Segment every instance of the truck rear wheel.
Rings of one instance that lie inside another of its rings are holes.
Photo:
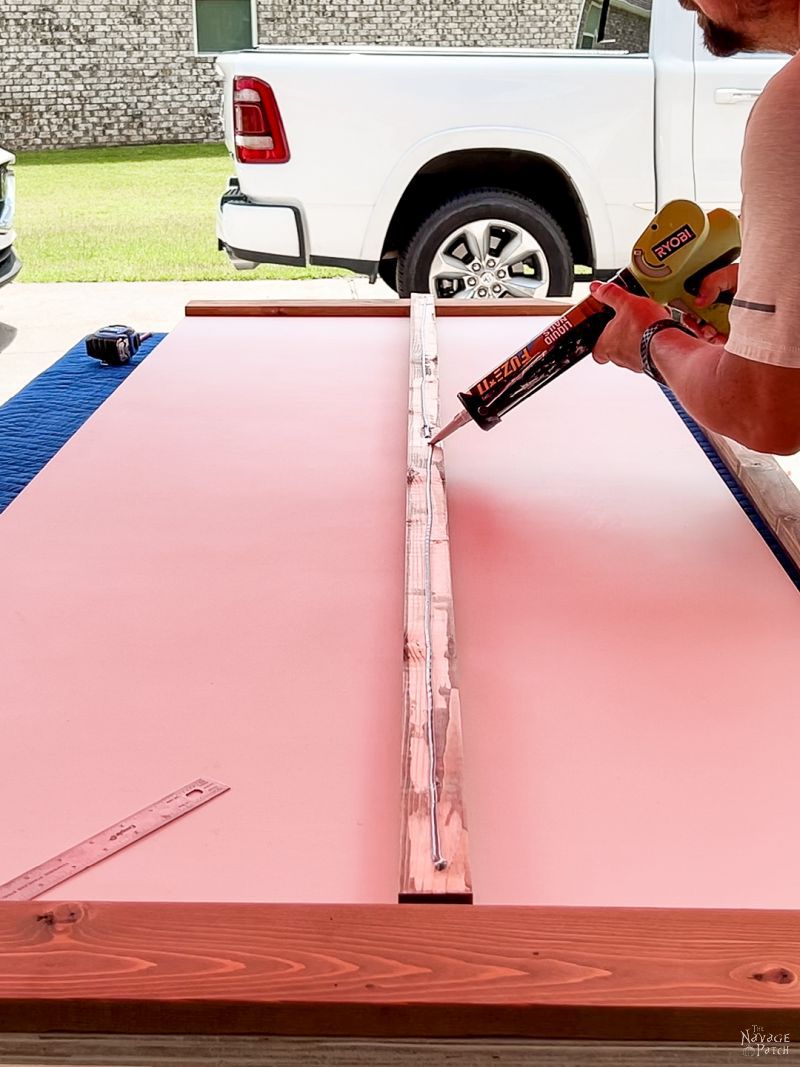
[[[514,298],[570,295],[573,287],[574,267],[571,250],[563,231],[554,218],[533,201],[515,192],[487,187],[458,196],[431,213],[419,227],[400,256],[397,271],[397,291],[402,298],[414,292],[430,292],[438,298]]]

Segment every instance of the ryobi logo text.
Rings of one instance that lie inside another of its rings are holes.
[[[656,245],[652,246],[652,251],[656,258],[660,263],[692,241],[696,239],[696,234],[688,224],[675,231],[667,237],[659,241]]]

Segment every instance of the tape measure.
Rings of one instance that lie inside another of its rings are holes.
[[[127,364],[136,353],[143,341],[153,335],[149,332],[143,333],[138,333],[129,326],[121,325],[109,325],[84,338],[87,354],[107,364],[119,366]]]
[[[212,780],[199,778],[150,805],[92,836],[53,858],[0,885],[0,901],[17,901],[32,900],[48,890],[114,854],[227,791],[230,787]]]

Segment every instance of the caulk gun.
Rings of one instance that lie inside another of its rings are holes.
[[[730,294],[722,294],[716,303],[700,309],[695,302],[705,276],[736,261],[740,252],[740,231],[737,217],[722,208],[705,213],[697,204],[686,200],[674,200],[661,209],[634,246],[630,264],[612,277],[611,281],[637,295],[647,296],[676,310],[689,313],[727,334]],[[589,295],[469,389],[457,395],[464,409],[432,439],[432,446],[472,420],[485,430],[495,427],[506,413],[590,353],[615,311]]]

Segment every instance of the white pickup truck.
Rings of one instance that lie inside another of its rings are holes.
[[[741,145],[749,108],[785,56],[740,55],[720,60],[706,51],[694,16],[669,0],[612,0],[608,22],[623,27],[614,40],[598,46],[596,26],[603,7],[601,0],[586,0],[576,27],[576,50],[267,46],[219,55],[225,137],[237,171],[220,203],[217,239],[236,267],[246,269],[263,262],[341,266],[388,282],[401,296],[428,290],[440,297],[514,297],[570,295],[576,264],[603,278],[627,262],[633,242],[657,208],[674,197],[739,210]],[[628,51],[623,37],[634,26]]]

